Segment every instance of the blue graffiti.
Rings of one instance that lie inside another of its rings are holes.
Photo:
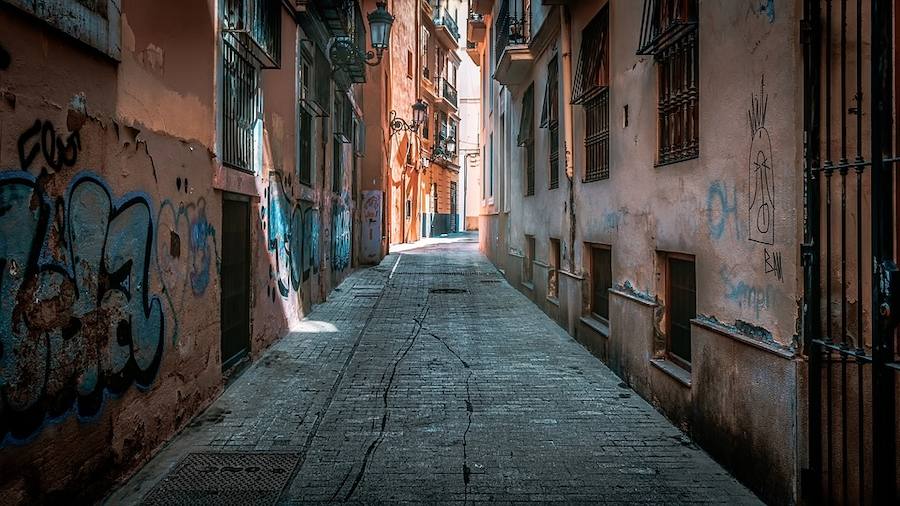
[[[350,261],[351,235],[351,215],[349,207],[343,201],[347,199],[341,199],[335,203],[332,222],[332,265],[333,269],[340,271],[349,267]]]
[[[301,283],[308,279],[311,270],[318,273],[318,211],[312,208],[311,203],[296,202],[289,198],[280,184],[280,179],[276,174],[270,180],[268,192],[268,250],[274,254],[276,283],[281,297],[288,297],[291,290],[299,291]]]
[[[25,440],[38,433],[46,420],[60,420],[74,410],[82,420],[98,415],[106,394],[120,395],[134,383],[140,390],[150,388],[162,359],[165,321],[160,299],[150,294],[149,268],[153,251],[154,225],[149,196],[129,192],[116,201],[107,185],[96,175],[82,172],[73,179],[63,199],[51,199],[29,172],[15,171],[0,174],[0,438],[13,442]]]
[[[754,311],[756,317],[759,318],[761,311],[766,310],[770,307],[774,296],[774,290],[771,285],[761,286],[750,285],[740,280],[736,281],[732,279],[730,274],[723,268],[719,273],[725,287],[725,295],[726,299],[736,304],[742,309],[746,307]]]
[[[213,259],[218,270],[220,263],[215,229],[208,221],[206,211],[206,201],[202,197],[195,203],[179,203],[177,207],[171,200],[167,199],[162,202],[156,217],[158,247],[155,259],[161,282],[163,295],[170,309],[172,328],[172,343],[176,342],[179,336],[180,328],[177,316],[182,313],[188,301],[188,284],[191,294],[197,297],[204,295],[210,282]],[[187,237],[187,255],[182,253],[182,237]]]
[[[716,179],[711,184],[708,190],[706,203],[707,221],[710,237],[717,240],[724,236],[729,220],[732,224],[734,234],[736,239],[740,240],[742,236],[741,224],[737,218],[737,192],[736,188],[732,188],[730,201],[725,183]]]

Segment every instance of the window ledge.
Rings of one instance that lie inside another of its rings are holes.
[[[609,288],[608,292],[633,301],[645,306],[650,307],[656,307],[659,305],[654,301],[652,301],[631,293],[615,288]]]
[[[533,260],[533,264],[544,268],[548,268],[551,266],[550,265],[544,262],[537,260]]]
[[[549,302],[554,305],[558,307],[560,306],[559,299],[556,297],[551,297],[549,296],[545,299]]]
[[[562,269],[558,269],[559,273],[568,277],[578,280],[583,280],[586,279],[582,276]]]
[[[692,384],[691,373],[669,360],[661,359],[650,359],[651,365],[652,365],[684,386],[690,389]]]
[[[522,281],[521,284],[526,288],[531,291],[534,291],[534,284],[529,282]]]
[[[607,338],[609,337],[610,333],[609,326],[601,321],[589,316],[582,316],[579,321],[598,333]]]

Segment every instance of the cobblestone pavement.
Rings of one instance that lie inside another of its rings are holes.
[[[280,492],[280,503],[344,502],[475,502],[694,503],[758,503],[757,499],[531,303],[508,284],[469,240],[439,243],[389,256],[380,266],[355,273],[324,304],[317,306],[300,331],[284,337],[227,389],[218,400],[108,501],[112,503],[179,502],[179,496],[152,487],[177,481],[162,479],[189,453],[230,452],[285,453],[293,460]],[[220,491],[211,503],[228,503],[229,493]]]

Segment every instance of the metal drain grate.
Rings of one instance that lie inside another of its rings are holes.
[[[218,453],[190,453],[164,478],[149,492],[141,503],[147,505],[275,505],[282,490],[289,480],[293,469],[299,459],[299,455],[293,453],[222,452]]]
[[[430,290],[430,293],[437,294],[459,294],[468,293],[468,291],[464,289],[456,288],[435,288]]]

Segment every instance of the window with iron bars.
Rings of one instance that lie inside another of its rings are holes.
[[[609,178],[609,26],[609,5],[603,7],[585,28],[582,33],[580,53],[573,91],[572,103],[583,105],[585,114],[585,167],[584,182],[591,182]]]
[[[585,170],[585,183],[609,178],[609,99],[608,88],[604,88],[596,96],[585,102],[584,107],[586,117],[585,144],[586,161]]]
[[[224,89],[222,148],[222,161],[226,166],[249,172],[254,172],[253,162],[255,142],[254,127],[261,114],[261,106],[259,92],[259,70],[230,34],[226,34],[223,41],[223,49],[224,69],[223,73]]]
[[[532,82],[523,95],[522,110],[517,138],[517,142],[518,146],[525,147],[525,196],[532,196],[535,192],[535,166],[534,125],[533,109],[534,107],[534,86]]]
[[[657,165],[663,165],[699,157],[699,74],[698,9],[697,0],[645,0],[638,54],[653,55],[657,66],[658,76],[658,150]]]
[[[547,81],[542,109],[541,128],[548,128],[550,140],[549,159],[549,189],[555,189],[559,187],[559,103],[558,56],[555,55],[547,65]]]

